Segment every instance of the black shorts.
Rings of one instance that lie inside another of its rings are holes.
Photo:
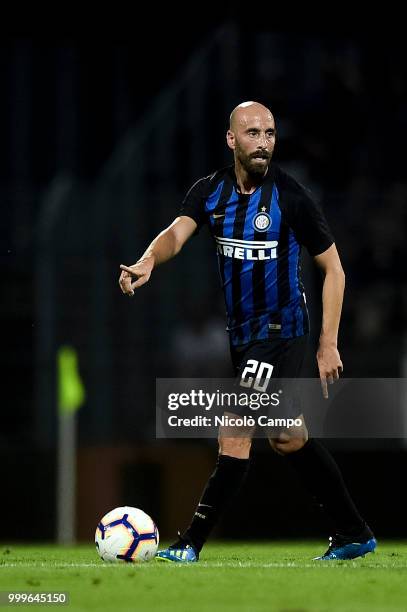
[[[259,407],[254,410],[246,406],[240,407],[233,411],[240,415],[257,414],[264,414],[285,418],[295,418],[302,412],[297,380],[300,377],[308,342],[308,335],[288,339],[280,338],[269,340],[254,341],[247,344],[235,347],[231,346],[231,355],[236,377],[236,385],[250,394],[261,393],[273,394],[277,393],[281,394],[278,406],[272,405]]]

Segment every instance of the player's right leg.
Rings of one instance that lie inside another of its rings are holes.
[[[335,530],[334,535],[329,538],[329,547],[323,555],[315,558],[315,560],[336,560],[355,559],[375,550],[377,542],[372,531],[360,515],[346,487],[339,469],[330,453],[318,440],[308,439],[304,422],[303,415],[299,415],[304,425],[296,431],[281,431],[278,436],[269,437],[269,441],[273,449],[278,453],[285,456],[299,475],[303,484],[307,487],[314,499],[332,521]]]
[[[330,520],[335,534],[330,537],[330,543],[327,551],[316,559],[320,560],[353,559],[364,555],[375,550],[377,543],[373,533],[359,512],[347,488],[340,470],[333,457],[326,447],[318,440],[310,438],[300,449],[288,449],[285,453],[283,444],[279,446],[280,453],[284,454],[291,465],[295,469],[303,484],[309,491],[314,499]]]
[[[176,562],[198,562],[200,552],[215,525],[241,486],[246,476],[248,470],[253,428],[241,428],[233,434],[229,428],[220,428],[219,435],[219,453],[215,469],[208,481],[189,527],[183,534],[179,534],[179,539],[168,548],[157,553],[157,559]]]

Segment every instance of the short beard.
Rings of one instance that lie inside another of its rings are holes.
[[[240,151],[237,151],[237,158],[242,166],[249,176],[254,176],[252,177],[258,178],[264,176],[267,171],[271,161],[271,155],[267,160],[267,166],[262,165],[255,161],[253,157],[242,154]]]

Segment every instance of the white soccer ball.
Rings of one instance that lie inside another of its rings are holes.
[[[95,534],[95,542],[98,553],[103,561],[112,562],[141,562],[148,561],[154,557],[157,551],[159,540],[159,535],[157,527],[151,517],[141,510],[133,507],[124,506],[116,508],[105,515],[98,523]]]

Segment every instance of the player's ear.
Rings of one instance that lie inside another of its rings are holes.
[[[228,147],[233,150],[235,149],[235,137],[234,133],[230,130],[228,130],[226,135],[226,139]]]

